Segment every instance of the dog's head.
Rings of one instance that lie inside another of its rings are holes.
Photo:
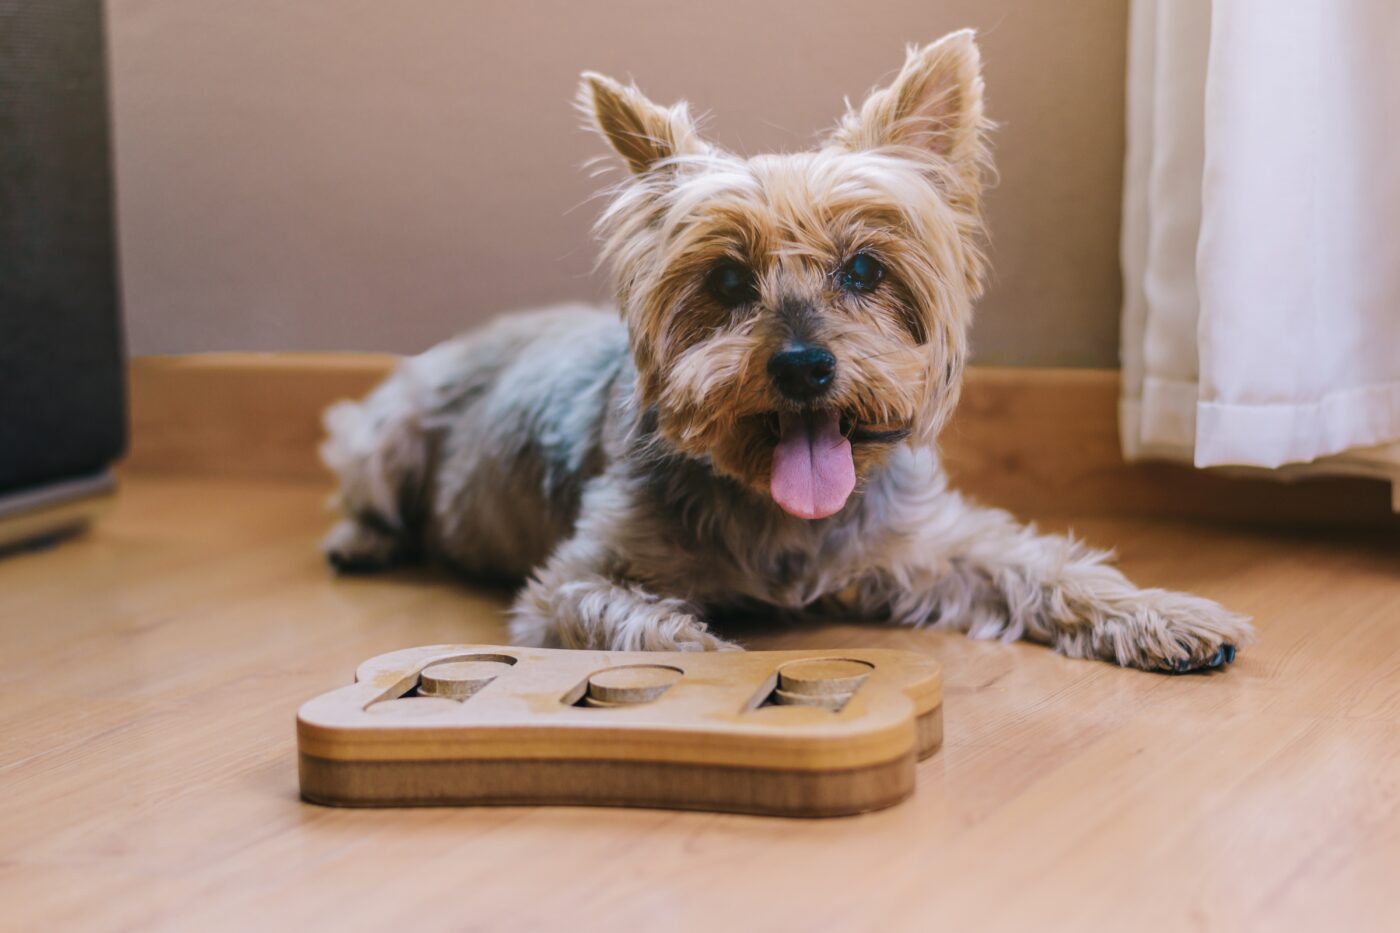
[[[910,51],[897,78],[848,112],[815,150],[742,159],[703,140],[685,106],[659,107],[634,88],[592,73],[584,75],[579,104],[631,170],[616,190],[598,226],[635,357],[641,402],[657,411],[660,435],[684,453],[709,459],[716,470],[773,497],[787,512],[807,519],[839,512],[857,483],[902,443],[930,444],[957,400],[972,301],[980,294],[985,263],[980,248],[982,175],[987,162],[979,55],[970,30]]]

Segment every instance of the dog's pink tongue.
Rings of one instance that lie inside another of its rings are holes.
[[[777,504],[790,514],[803,519],[819,519],[835,514],[844,506],[855,486],[855,473],[850,442],[840,432],[838,412],[830,410],[805,414],[780,414],[780,439],[774,451],[772,466],[771,493]]]

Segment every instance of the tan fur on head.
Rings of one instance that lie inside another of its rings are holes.
[[[853,151],[902,148],[914,159],[929,158],[947,197],[974,218],[979,214],[983,175],[990,167],[985,135],[992,125],[984,115],[981,63],[973,29],[958,31],[924,47],[909,47],[904,66],[891,86],[871,93],[859,110],[851,108],[831,136],[834,143]]]
[[[685,104],[662,108],[633,88],[592,73],[584,75],[579,104],[633,173],[617,187],[599,225],[604,261],[610,264],[632,345],[644,403],[657,406],[662,433],[675,445],[756,489],[766,488],[771,468],[774,413],[785,408],[766,371],[768,358],[796,339],[819,341],[837,357],[836,385],[829,400],[850,430],[901,430],[916,444],[930,444],[956,402],[972,309],[984,275],[980,197],[987,155],[979,59],[970,30],[910,51],[898,78],[849,112],[819,148],[805,153],[742,158],[701,140]],[[756,298],[744,308],[725,307],[706,292],[706,276],[721,263],[736,263],[753,274]],[[879,288],[865,295],[843,290],[838,279],[843,264],[860,251],[876,257],[888,271]],[[888,458],[892,443],[856,443],[854,459],[860,477]]]

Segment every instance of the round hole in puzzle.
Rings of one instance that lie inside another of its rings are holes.
[[[584,701],[598,701],[596,705],[618,705],[643,703],[655,700],[685,675],[680,668],[660,665],[631,665],[606,669],[590,676]]]
[[[458,700],[447,698],[418,696],[416,697],[403,697],[381,701],[371,704],[365,711],[370,714],[380,716],[391,716],[397,718],[429,718],[449,713],[462,708]]]

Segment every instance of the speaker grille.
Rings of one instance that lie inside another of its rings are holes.
[[[0,0],[0,493],[101,470],[120,455],[125,446],[125,406],[116,258],[102,4],[93,0]]]

